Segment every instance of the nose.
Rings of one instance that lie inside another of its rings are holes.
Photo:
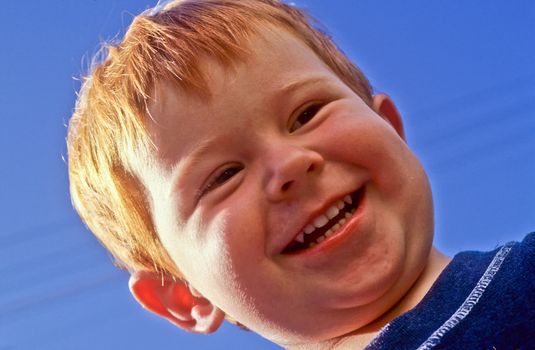
[[[302,190],[306,190],[315,176],[321,172],[324,166],[324,158],[318,152],[298,146],[289,145],[286,147],[280,147],[269,150],[266,155],[266,161],[267,165],[266,169],[267,179],[266,190],[269,201],[280,201],[295,195]]]

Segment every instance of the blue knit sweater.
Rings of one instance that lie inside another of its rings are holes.
[[[441,274],[423,300],[413,309],[395,319],[385,327],[365,350],[386,349],[487,349],[492,350],[523,349],[535,349],[535,232],[530,234],[521,242],[511,242],[491,252],[478,252],[468,251],[457,254]]]

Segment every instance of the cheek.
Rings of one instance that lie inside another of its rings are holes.
[[[232,206],[227,203],[226,208],[219,208],[217,214],[211,217],[201,231],[202,242],[193,242],[194,249],[190,249],[186,254],[186,258],[196,263],[190,264],[191,278],[194,285],[202,286],[199,290],[205,293],[205,296],[224,309],[233,313],[237,304],[241,303],[242,296],[246,294],[246,290],[259,282],[255,280],[259,273],[258,267],[263,256],[261,249],[262,243],[257,216],[246,201],[238,201],[238,205]]]
[[[241,187],[213,209],[213,214],[208,220],[206,239],[205,245],[211,247],[214,255],[222,254],[226,259],[226,263],[230,265],[233,269],[241,269],[248,266],[247,261],[251,264],[255,265],[259,258],[264,256],[263,251],[266,232],[264,219],[261,215],[262,211],[258,203],[262,202],[259,197],[253,195],[259,191],[253,188],[250,183],[243,183]]]
[[[324,121],[324,122],[316,131],[313,136],[316,143],[317,147],[322,149],[325,156],[343,161],[356,162],[360,164],[375,165],[379,164],[383,160],[390,149],[399,145],[398,136],[388,125],[384,120],[377,116],[363,113],[339,112]]]
[[[323,141],[330,145],[329,150],[334,159],[366,169],[374,183],[386,193],[394,194],[407,185],[406,181],[421,181],[423,170],[419,162],[406,143],[385,120],[376,115],[357,116],[347,115],[340,117],[332,126],[333,131],[329,134],[330,139]]]
[[[277,309],[273,306],[281,302],[281,290],[285,288],[287,280],[281,281],[280,272],[275,263],[266,257],[266,238],[269,234],[262,213],[262,208],[258,206],[259,199],[240,197],[235,206],[222,210],[213,224],[218,227],[220,238],[213,245],[214,254],[210,259],[212,266],[210,280],[204,282],[211,300],[228,314],[256,330],[269,320],[279,317]]]

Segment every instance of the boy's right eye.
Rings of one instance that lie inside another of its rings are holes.
[[[236,165],[224,168],[216,173],[201,190],[201,196],[223,184],[229,180],[243,169],[243,166],[239,165]]]
[[[318,112],[321,109],[322,105],[318,103],[317,103],[306,106],[302,111],[300,111],[298,115],[295,119],[290,127],[290,133],[294,132],[295,131],[310,121]]]

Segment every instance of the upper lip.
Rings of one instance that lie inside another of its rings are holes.
[[[283,247],[279,250],[279,254],[283,252],[289,244],[293,242],[296,238],[304,229],[308,224],[312,224],[315,218],[323,214],[325,214],[328,209],[332,206],[339,200],[343,200],[345,195],[350,195],[357,191],[361,189],[363,185],[360,185],[352,190],[336,196],[334,196],[330,199],[325,201],[322,205],[309,213],[299,227],[300,227],[299,231],[293,233],[290,240],[285,243]]]

